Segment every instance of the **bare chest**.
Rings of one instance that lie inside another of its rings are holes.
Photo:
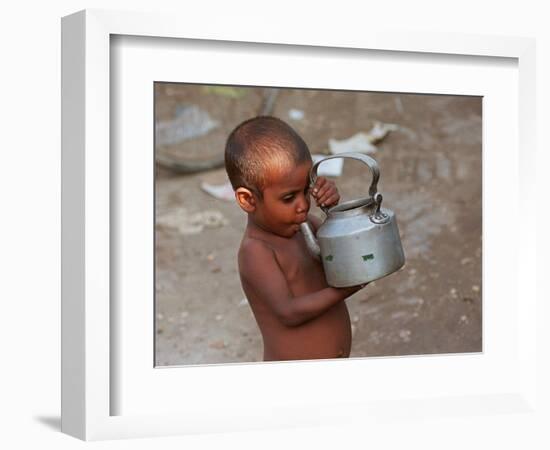
[[[285,245],[276,247],[275,251],[278,262],[290,288],[294,295],[299,295],[326,287],[326,282],[321,262],[310,254],[308,250],[304,239],[301,233],[297,233],[294,237],[288,240]]]

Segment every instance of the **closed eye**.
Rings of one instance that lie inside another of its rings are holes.
[[[286,203],[290,203],[294,200],[295,196],[296,195],[293,194],[283,197],[282,201]]]
[[[282,197],[282,201],[286,203],[290,203],[295,199],[296,195],[299,191],[295,191],[297,192],[291,192]],[[305,196],[307,196],[309,192],[309,185],[305,187],[305,188],[303,191]]]

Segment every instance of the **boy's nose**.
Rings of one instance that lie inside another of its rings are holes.
[[[297,212],[300,213],[307,212],[309,209],[309,198],[305,195],[301,195],[298,200],[297,205]]]

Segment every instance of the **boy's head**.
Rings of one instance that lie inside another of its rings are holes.
[[[258,116],[242,123],[236,127],[228,137],[225,149],[225,165],[228,176],[234,190],[244,187],[254,192],[261,198],[263,191],[273,178],[290,169],[306,162],[311,162],[311,157],[308,147],[301,137],[285,122],[277,118],[269,116]]]
[[[312,163],[311,156],[307,146],[303,140],[291,127],[281,120],[273,117],[259,116],[241,123],[230,135],[227,141],[225,152],[226,169],[234,190],[238,204],[247,213],[254,223],[263,229],[284,237],[290,237],[298,231],[300,222],[305,222],[310,205],[308,189],[309,181],[308,176]]]

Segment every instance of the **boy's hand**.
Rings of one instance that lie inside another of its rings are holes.
[[[353,295],[353,294],[367,286],[370,283],[362,283],[364,284],[359,285],[342,288],[337,288],[347,292],[345,293],[348,295]]]
[[[338,191],[334,182],[329,180],[324,177],[318,177],[312,190],[311,189],[311,194],[316,201],[317,206],[324,207],[330,207],[335,205],[339,203],[340,197]]]

